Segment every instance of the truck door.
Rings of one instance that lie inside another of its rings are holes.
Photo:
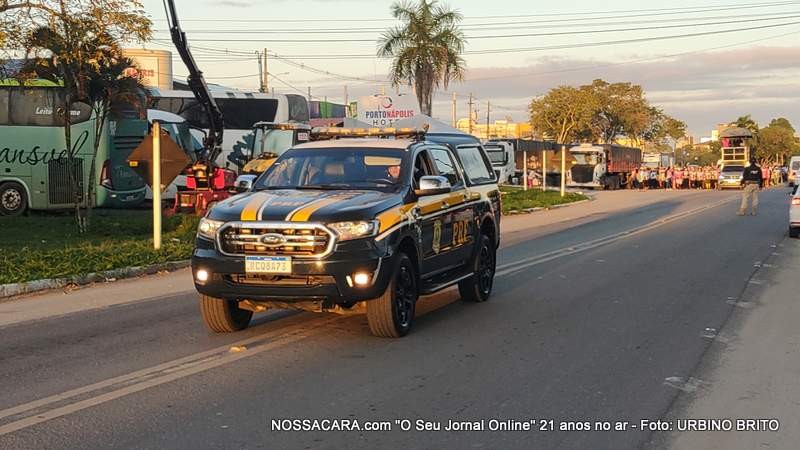
[[[429,151],[438,174],[448,179],[452,187],[451,193],[446,194],[441,207],[442,211],[440,218],[442,228],[440,250],[443,255],[442,262],[442,268],[450,268],[461,265],[470,257],[474,239],[474,220],[475,214],[468,202],[468,194],[466,184],[456,159],[449,149],[442,147],[430,147]]]

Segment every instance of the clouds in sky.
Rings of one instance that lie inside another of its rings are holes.
[[[539,59],[524,67],[477,67],[469,69],[465,82],[450,87],[460,94],[475,93],[481,106],[489,99],[497,106],[493,116],[500,119],[507,114],[518,120],[526,120],[528,103],[532,97],[542,95],[555,86],[587,84],[597,77],[612,82],[629,81],[643,86],[651,103],[658,105],[670,114],[687,122],[691,132],[699,136],[707,135],[717,122],[730,121],[741,115],[752,114],[760,123],[766,123],[774,117],[783,116],[800,126],[800,85],[795,81],[800,65],[800,47],[772,47],[758,46],[697,54],[687,54],[670,58],[629,63],[637,57],[615,60],[546,57]],[[451,103],[447,95],[439,95],[434,106],[435,114],[444,118],[450,118]],[[375,86],[351,86],[350,91],[352,97],[373,93]],[[341,98],[341,87],[330,87],[316,91],[322,95],[329,95],[333,98]],[[459,100],[459,115],[466,116],[465,100]]]

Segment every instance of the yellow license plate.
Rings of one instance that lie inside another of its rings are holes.
[[[291,257],[287,256],[245,256],[245,273],[250,274],[292,274],[292,264]]]

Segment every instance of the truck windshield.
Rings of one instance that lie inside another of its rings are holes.
[[[800,170],[800,161],[792,161],[791,166],[791,170]]]
[[[258,128],[255,132],[253,143],[253,157],[257,157],[262,155],[275,157],[279,156],[293,146],[294,130],[286,130]]]
[[[502,147],[496,147],[484,146],[488,156],[493,166],[503,166],[508,162],[506,153]]]
[[[572,153],[574,159],[576,164],[581,165],[593,165],[597,164],[597,155],[593,153]]]
[[[364,189],[395,190],[400,184],[401,176],[407,176],[401,173],[404,152],[391,149],[369,148],[317,148],[313,149],[292,149],[283,154],[268,171],[257,180],[254,190],[281,189]]]

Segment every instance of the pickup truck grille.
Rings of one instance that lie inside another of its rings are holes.
[[[237,222],[228,224],[219,231],[218,242],[222,252],[229,255],[251,255],[304,257],[309,258],[323,257],[332,251],[334,240],[334,235],[320,224],[280,223]]]

